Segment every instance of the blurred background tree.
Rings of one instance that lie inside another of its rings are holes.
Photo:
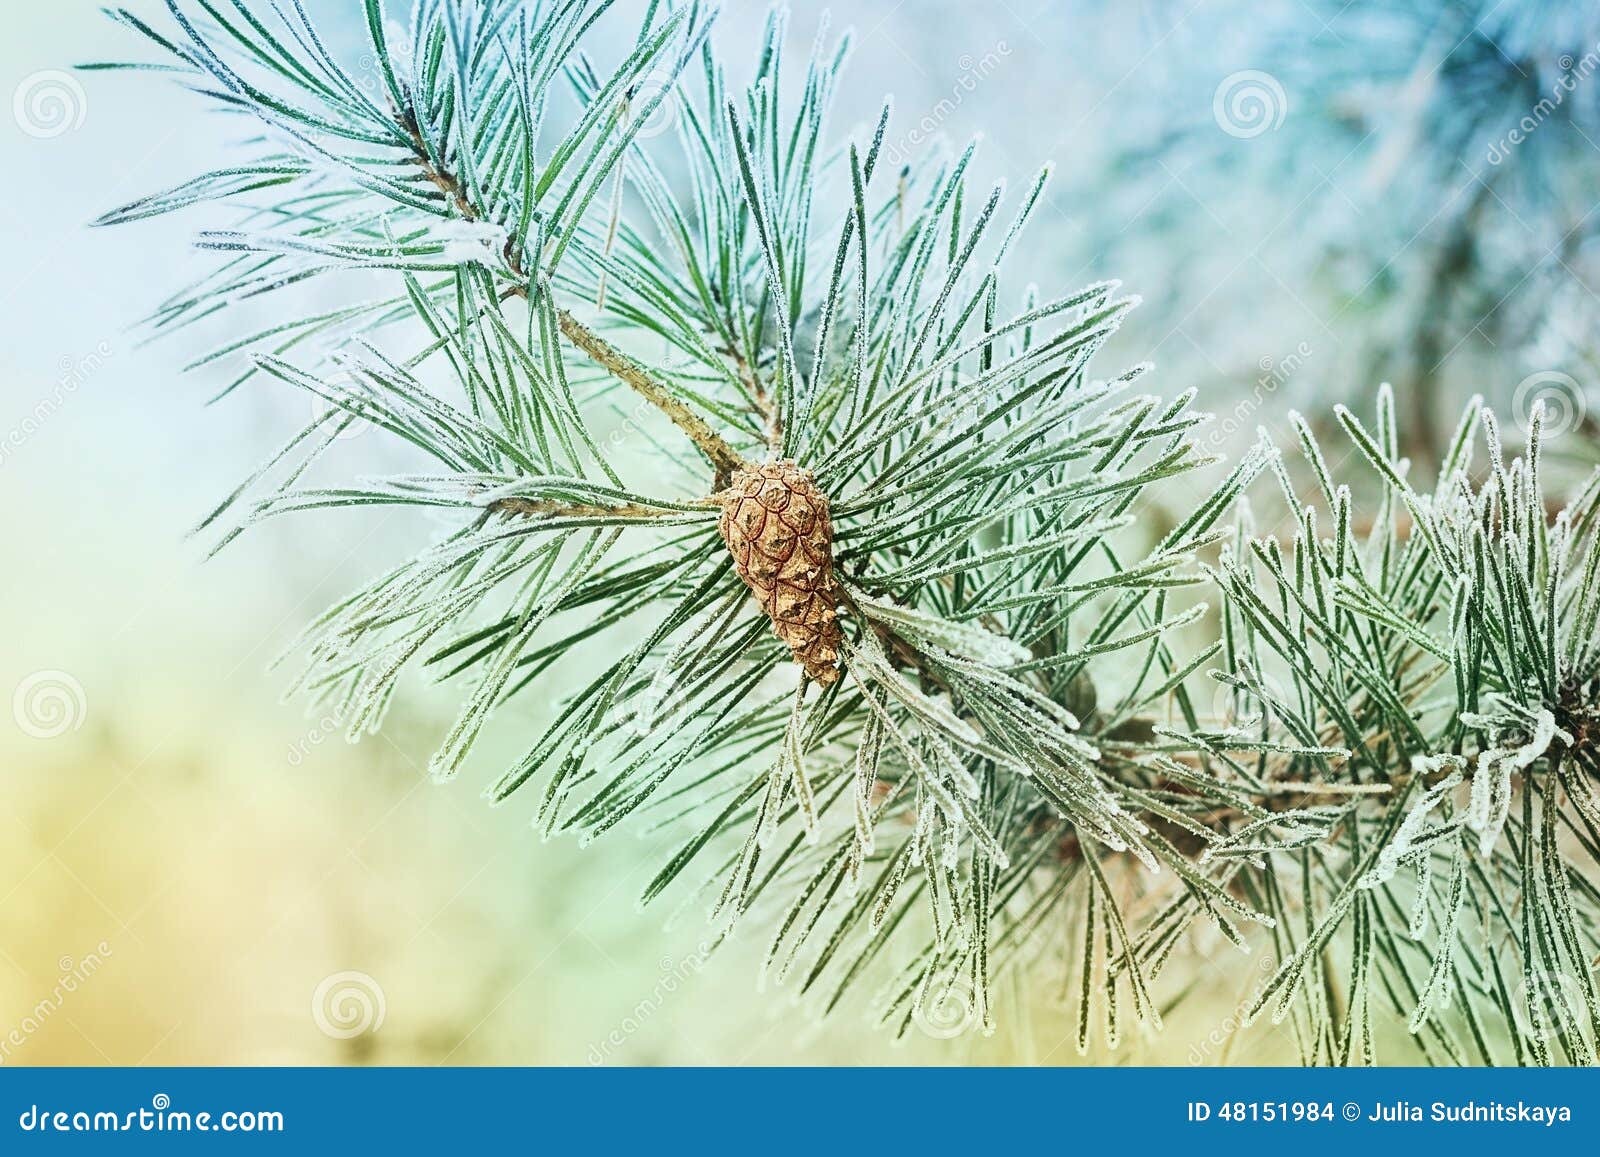
[[[1461,398],[1478,391],[1525,422],[1534,400],[1546,402],[1554,450],[1592,459],[1600,269],[1595,181],[1600,165],[1600,14],[1584,5],[1478,0],[1309,0],[1286,5],[1152,5],[1142,11],[1158,34],[1148,61],[1125,73],[1100,71],[1101,85],[1115,88],[1115,138],[1105,163],[1081,168],[1079,188],[1126,217],[1083,238],[1106,263],[1141,286],[1167,330],[1182,335],[1199,357],[1174,367],[1183,383],[1252,396],[1282,385],[1276,365],[1304,341],[1306,370],[1280,401],[1323,413],[1329,400],[1365,404],[1379,381],[1392,381],[1404,419],[1404,454],[1436,468]],[[1085,33],[1108,48],[1099,58],[1123,66],[1106,41],[1126,34],[1103,4],[1076,5]],[[1239,295],[1253,301],[1248,325],[1236,324]]]

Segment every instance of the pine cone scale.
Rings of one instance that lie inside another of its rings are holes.
[[[837,662],[842,634],[837,618],[838,590],[833,574],[832,529],[828,500],[806,471],[790,461],[779,461],[738,470],[724,494],[719,531],[734,560],[737,572],[797,661],[812,679],[826,686],[839,678]]]

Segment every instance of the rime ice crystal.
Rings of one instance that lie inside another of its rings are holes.
[[[833,576],[832,544],[833,534],[828,499],[816,486],[808,473],[791,461],[784,460],[738,470],[724,494],[719,530],[734,559],[738,573],[773,624],[775,630],[810,677],[824,685],[836,682],[841,630],[837,620],[838,589]]]

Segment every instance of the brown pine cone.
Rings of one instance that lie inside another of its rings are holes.
[[[784,460],[738,470],[721,496],[723,507],[718,529],[734,560],[739,574],[773,624],[776,633],[789,647],[794,657],[812,679],[825,686],[836,681],[841,629],[836,616],[839,594],[833,575],[832,545],[833,535],[828,500],[805,471],[791,461]]]

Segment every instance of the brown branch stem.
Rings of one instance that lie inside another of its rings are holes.
[[[756,415],[761,419],[769,446],[776,455],[782,446],[782,425],[781,418],[774,401],[763,385],[758,375],[745,357],[735,348],[723,348],[722,353],[730,359],[736,372],[751,397]]]
[[[736,471],[748,464],[699,414],[669,392],[666,386],[647,369],[578,320],[569,310],[561,309],[558,316],[561,332],[575,346],[658,409],[694,442],[715,470],[714,489],[722,490]]]
[[[546,516],[580,518],[628,518],[646,520],[670,516],[676,512],[635,504],[599,505],[517,497],[507,497],[495,500],[486,507],[490,512],[522,516]]]
[[[714,490],[724,489],[735,472],[748,464],[706,420],[670,391],[667,385],[637,361],[620,351],[566,310],[560,310],[558,316],[561,332],[570,342],[663,413],[676,426],[689,437],[714,468]],[[484,220],[482,212],[466,194],[457,176],[433,162],[414,111],[408,107],[398,115],[398,122],[410,139],[414,160],[428,180],[443,193],[463,219],[474,222]],[[505,295],[527,296],[527,273],[523,265],[519,240],[509,237],[504,251],[508,266],[524,284],[509,288]]]

